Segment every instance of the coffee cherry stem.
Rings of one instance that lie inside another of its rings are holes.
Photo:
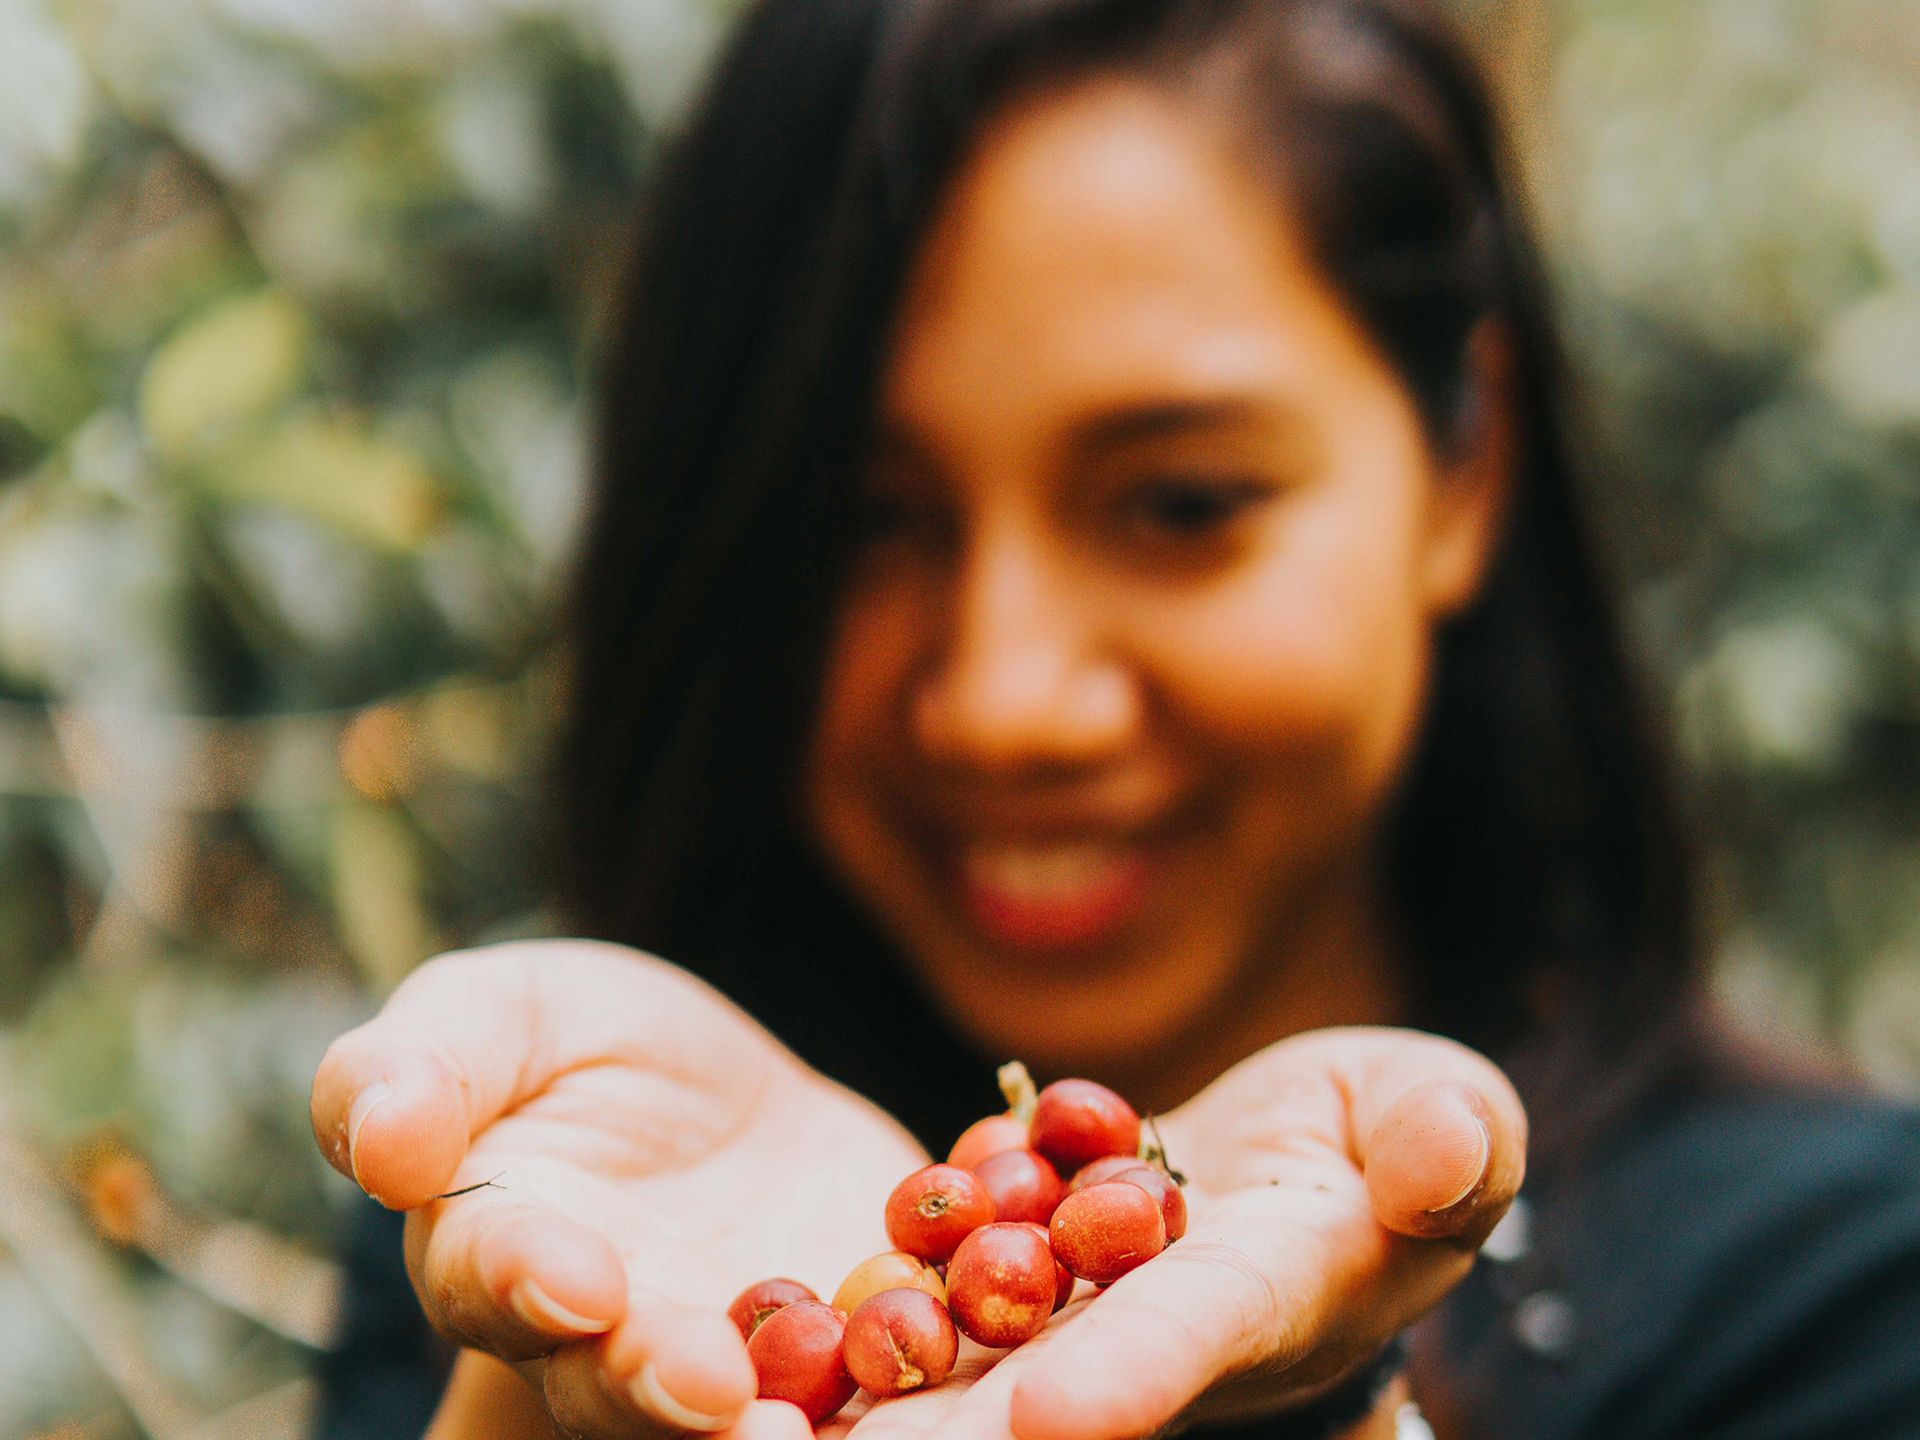
[[[1169,1163],[1165,1146],[1157,1127],[1157,1118],[1150,1111],[1144,1118],[1146,1128],[1152,1138],[1143,1140],[1140,1150],[1140,1158],[1144,1163],[1164,1171],[1175,1184],[1183,1187],[1188,1183],[1186,1177]]]
[[[1021,1122],[1031,1122],[1039,1091],[1026,1066],[1020,1060],[1012,1060],[1000,1066],[997,1072],[998,1085],[1012,1115]]]

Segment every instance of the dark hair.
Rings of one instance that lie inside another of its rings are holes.
[[[1469,57],[1434,5],[1402,0],[763,0],[744,20],[690,124],[662,160],[605,382],[598,490],[575,595],[576,675],[558,771],[560,881],[580,929],[668,954],[733,994],[806,1056],[922,1126],[948,1126],[988,1102],[984,1064],[947,1040],[936,1070],[924,1038],[938,1026],[852,904],[818,873],[790,814],[823,639],[855,519],[852,493],[893,308],[928,217],[984,121],[1023,92],[1117,71],[1175,89],[1229,122],[1252,163],[1277,178],[1323,270],[1405,381],[1439,449],[1477,422],[1469,343],[1479,321],[1498,318],[1514,339],[1522,457],[1508,534],[1477,604],[1444,631],[1419,749],[1392,816],[1392,894],[1413,959],[1418,1023],[1493,1053],[1515,1073],[1543,1135],[1619,1104],[1677,1050],[1692,991],[1686,868],[1571,488],[1557,365],[1533,248],[1504,174],[1486,99]],[[859,1021],[915,1005],[926,1022],[910,1050],[886,1039],[915,1028]],[[930,1072],[973,1079],[927,1087]]]

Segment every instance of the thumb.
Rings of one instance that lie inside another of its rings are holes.
[[[505,946],[441,956],[419,967],[397,988],[378,1017],[334,1040],[320,1063],[311,1094],[311,1117],[315,1137],[329,1162],[390,1209],[412,1209],[447,1190],[473,1136],[547,1083],[552,1061],[542,1062],[543,1009],[533,991],[534,946]]]
[[[1010,1426],[1018,1440],[1100,1440],[1152,1434],[1168,1425],[1217,1381],[1253,1366],[1287,1370],[1319,1342],[1337,1288],[1327,1243],[1286,1213],[1287,1199],[1279,1192],[1257,1198],[1260,1212],[1196,1228],[1153,1260],[1126,1275],[1046,1337],[1051,1341],[1022,1373],[1011,1399]]]
[[[1477,1246],[1506,1209],[1522,1178],[1518,1150],[1510,1143],[1491,1107],[1477,1088],[1454,1081],[1434,1081],[1413,1086],[1388,1103],[1371,1128],[1364,1145],[1364,1175],[1376,1218],[1390,1231],[1421,1239],[1457,1237]]]

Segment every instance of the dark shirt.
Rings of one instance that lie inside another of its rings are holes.
[[[314,1432],[315,1440],[418,1440],[430,1422],[450,1372],[455,1350],[427,1326],[406,1274],[402,1246],[404,1216],[364,1198],[351,1216],[341,1258],[346,1271],[346,1302],[339,1344],[320,1364],[321,1410]]]
[[[1920,1111],[1862,1098],[1775,1090],[1664,1102],[1559,1184],[1530,1181],[1519,1211],[1422,1335],[1463,1436],[1496,1440],[1920,1440]],[[448,1354],[422,1322],[400,1264],[399,1219],[368,1203],[347,1254],[352,1298],[343,1344],[326,1369],[321,1440],[416,1440],[445,1381]]]
[[[1501,1233],[1428,1328],[1438,1372],[1459,1404],[1465,1435],[1548,1440],[1920,1440],[1920,1111],[1857,1097],[1775,1090],[1703,1097],[1663,1105],[1598,1152],[1580,1174],[1523,1191],[1524,1238]]]

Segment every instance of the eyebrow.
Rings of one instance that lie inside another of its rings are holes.
[[[1224,396],[1144,402],[1100,411],[1070,425],[1066,444],[1071,451],[1094,454],[1201,430],[1250,427],[1270,415],[1270,407],[1246,396]]]
[[[1119,403],[1093,410],[1069,424],[1064,440],[1064,453],[1089,458],[1139,445],[1198,432],[1253,428],[1276,423],[1289,430],[1302,427],[1302,417],[1287,408],[1277,411],[1267,398],[1236,394]],[[927,464],[934,452],[912,428],[881,419],[872,437],[875,456]]]

